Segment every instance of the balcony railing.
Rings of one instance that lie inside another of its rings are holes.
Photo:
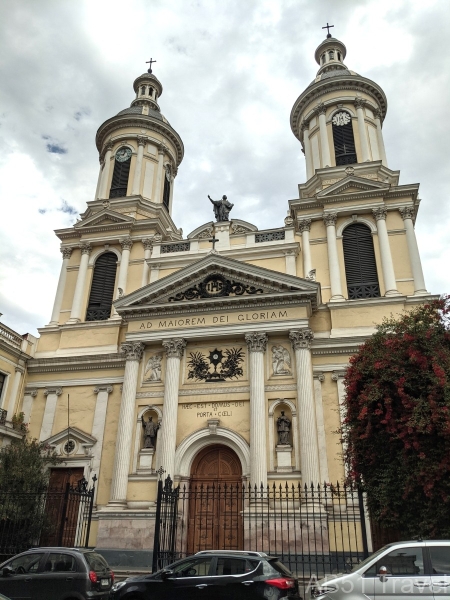
[[[6,424],[7,410],[4,409],[0,409],[0,425],[4,425]]]
[[[23,340],[22,336],[21,336],[11,329],[4,325],[5,324],[0,323],[0,337],[7,340],[15,346],[20,347]]]

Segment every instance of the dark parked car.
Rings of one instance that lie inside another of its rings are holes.
[[[240,551],[203,551],[178,561],[152,575],[133,577],[115,584],[112,589],[111,600],[229,600],[278,600],[283,598],[298,599],[298,583],[287,568],[276,557],[268,556],[264,553]]]
[[[48,547],[46,548],[34,548],[17,555],[0,565],[0,592],[5,594],[12,600],[108,600],[111,587],[114,581],[114,575],[104,558],[93,550],[59,547]]]

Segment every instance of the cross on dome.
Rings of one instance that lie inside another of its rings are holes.
[[[154,61],[151,57],[150,61],[146,61],[146,64],[150,64],[149,65],[148,73],[152,74],[152,63],[158,62],[155,59]]]
[[[329,25],[327,21],[327,23],[326,26],[322,27],[322,29],[327,29],[327,38],[331,38],[332,37],[329,30],[331,30],[329,29],[335,26],[333,25]]]

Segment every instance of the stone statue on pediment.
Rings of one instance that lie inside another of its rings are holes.
[[[217,222],[229,221],[229,214],[234,205],[227,200],[227,196],[223,195],[222,199],[218,200],[214,200],[208,195],[209,199],[213,205],[214,214]]]

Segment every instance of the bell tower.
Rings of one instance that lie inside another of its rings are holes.
[[[156,208],[162,206],[167,213],[171,215],[174,182],[178,167],[183,158],[184,150],[181,138],[161,112],[158,101],[163,91],[162,83],[155,77],[150,67],[147,73],[142,74],[134,81],[133,86],[136,95],[129,108],[122,110],[116,115],[103,123],[97,131],[96,142],[101,166],[95,198],[97,200],[108,200],[140,196],[146,203],[150,203]]]
[[[307,179],[311,178],[317,169],[377,161],[388,167],[382,133],[382,126],[387,110],[387,101],[384,92],[379,85],[349,69],[344,63],[346,56],[346,46],[328,33],[327,37],[315,50],[315,59],[319,66],[316,77],[295,102],[291,112],[290,122],[293,133],[301,142],[305,156]]]

